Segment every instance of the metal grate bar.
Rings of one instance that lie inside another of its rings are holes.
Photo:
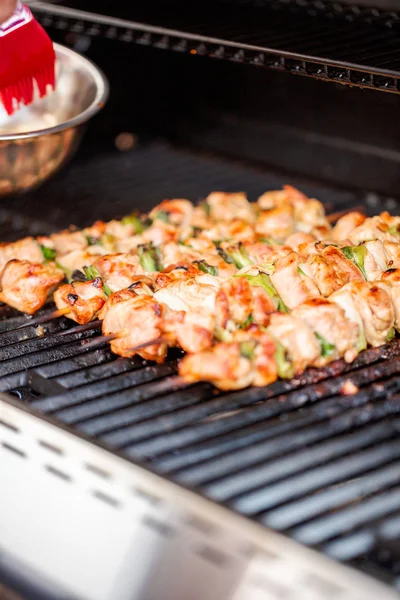
[[[395,423],[399,426],[399,421],[395,422],[384,421],[379,423],[366,426],[350,435],[339,436],[325,443],[317,444],[311,448],[297,453],[295,462],[290,456],[265,464],[259,464],[236,473],[236,478],[231,474],[215,482],[203,485],[202,489],[213,498],[225,502],[229,500],[231,505],[236,509],[247,514],[253,514],[263,511],[269,495],[269,487],[265,487],[275,480],[321,465],[325,465],[315,476],[314,486],[318,489],[319,477],[329,461],[337,458],[341,459],[346,456],[346,460],[340,460],[333,465],[331,474],[332,482],[340,480],[342,470],[352,454],[388,438],[396,432]],[[358,470],[362,469],[363,461],[358,454]],[[353,468],[356,472],[356,463]],[[371,417],[372,422],[375,417]]]
[[[374,399],[374,395],[368,397],[365,392],[351,398],[335,397],[310,407],[304,414],[300,412],[284,413],[276,419],[268,420],[262,419],[261,423],[255,426],[243,427],[238,430],[234,436],[228,434],[209,439],[193,447],[189,446],[177,454],[169,453],[153,460],[161,472],[177,474],[194,466],[206,465],[223,460],[224,456],[229,456],[231,452],[240,452],[259,443],[264,443],[272,439],[286,436],[290,446],[296,447],[295,437],[298,436],[298,443],[305,443],[309,434],[307,428],[315,429],[325,422],[327,436],[336,429],[336,417],[340,416],[351,425],[353,419],[360,414],[362,418],[367,409],[369,401]],[[247,416],[242,412],[234,416],[235,420]]]
[[[83,365],[79,370],[58,377],[57,381],[67,388],[71,389],[94,382],[125,373],[135,368],[139,368],[144,366],[144,361],[139,359],[125,359],[112,357],[111,353],[106,353],[104,360],[105,364],[93,363],[95,365]]]
[[[45,364],[84,353],[86,350],[82,339],[62,345],[49,348],[40,352],[36,352],[23,356],[18,357],[18,360],[10,359],[2,362],[2,373],[9,374],[27,371],[29,369]],[[6,391],[10,388],[5,388],[2,384],[3,380],[0,378],[0,391]]]
[[[397,372],[400,364],[400,358],[380,365],[382,370],[374,373],[375,367],[371,367],[354,372],[349,376],[338,377],[322,383],[308,386],[281,396],[276,396],[271,389],[256,389],[234,394],[230,394],[209,402],[195,411],[190,409],[175,414],[174,430],[218,413],[232,411],[239,409],[254,403],[268,399],[268,403],[259,406],[255,406],[252,410],[236,416],[228,417],[226,425],[221,425],[221,429],[230,427],[230,420],[234,420],[238,426],[242,426],[279,415],[339,393],[345,381],[349,379],[358,386],[375,381],[385,375],[389,375]],[[170,434],[159,437],[153,437],[160,433],[164,434],[162,420],[160,420],[158,433],[155,424],[149,424],[146,435],[151,434],[152,439],[139,444],[133,444],[134,435],[138,441],[137,431],[126,428],[107,437],[107,441],[112,444],[125,445],[125,451],[131,456],[143,456],[150,455],[154,457],[171,450],[187,445],[191,436],[191,432],[187,433],[179,431],[173,436],[170,421],[169,426]],[[383,394],[380,384],[375,390],[372,386],[366,393],[369,398]],[[391,386],[395,391],[400,384],[394,379],[387,384],[386,394]],[[142,440],[144,430],[138,433]],[[217,424],[211,423],[211,429]]]
[[[268,460],[285,453],[286,449],[293,451],[312,443],[316,443],[347,431],[373,419],[381,418],[395,409],[388,407],[384,404],[379,404],[372,410],[366,410],[365,406],[353,409],[318,425],[306,429],[302,429],[298,432],[292,431],[275,439],[274,437],[247,447],[245,456],[240,460],[240,469],[257,469],[262,460],[262,465]],[[178,474],[179,479],[197,484],[216,481],[217,486],[220,478],[230,477],[232,469],[236,470],[241,451],[235,451],[217,459],[218,461],[206,461],[183,471]]]
[[[67,335],[61,335],[57,332],[51,335],[33,338],[26,341],[20,341],[20,343],[9,344],[0,348],[0,360],[5,362],[17,358],[24,357],[29,354],[39,352],[51,348],[55,348],[66,343],[77,340],[83,340],[92,336],[97,332],[89,331]]]
[[[82,355],[79,355],[35,368],[35,372],[39,375],[45,378],[57,378],[57,381],[64,383],[62,378],[64,376],[62,375],[76,373],[77,376],[80,371],[83,376],[85,372],[89,378],[89,368],[95,365],[99,365],[115,360],[115,357],[108,348],[98,350],[98,349],[89,351]]]
[[[400,509],[400,486],[384,493],[366,500],[362,504],[358,504],[347,509],[323,518],[314,520],[312,524],[299,527],[292,532],[294,537],[298,540],[309,545],[322,544],[328,539],[355,528],[374,518],[382,517]],[[325,548],[328,550],[329,546]]]
[[[101,403],[109,407],[111,401],[110,396],[113,392],[131,388],[150,381],[155,381],[175,372],[176,363],[170,363],[161,365],[144,367],[142,369],[140,365],[132,365],[133,369],[131,372],[117,375],[106,380],[80,387],[73,390],[66,394],[40,399],[33,403],[32,407],[45,413],[53,412],[64,417],[69,414],[73,418],[76,416],[77,406],[85,401],[92,402],[100,396],[104,397],[96,402]],[[80,407],[79,412],[87,410]],[[69,410],[66,414],[65,409]],[[65,412],[61,412],[63,408]]]
[[[331,510],[337,510],[339,506],[359,501],[372,494],[379,492],[384,493],[386,489],[400,482],[400,460],[386,466],[387,455],[373,457],[377,459],[374,465],[365,465],[366,474],[342,483],[332,488],[326,489],[307,497],[291,501],[283,506],[268,511],[262,519],[265,524],[275,529],[283,531],[290,529]]]
[[[149,418],[159,418],[163,416],[165,427],[169,417],[173,421],[173,413],[183,407],[198,407],[200,403],[208,399],[210,394],[210,390],[209,386],[201,384],[171,393],[166,393],[171,390],[171,382],[168,380],[164,380],[158,385],[150,385],[145,389],[138,390],[138,399],[140,404],[135,406],[132,400],[132,390],[130,393],[131,397],[130,402],[127,394],[125,396],[125,402],[129,402],[129,406],[128,410],[106,413],[100,417],[91,419],[77,425],[78,429],[90,435],[97,436],[106,437],[107,431],[111,430],[117,426],[121,427],[126,419],[132,420],[133,418],[137,424]],[[124,399],[123,397],[117,405],[117,409],[123,403]],[[167,394],[159,398],[161,393]],[[145,404],[142,404],[143,400],[147,400]],[[137,399],[135,394],[133,400]],[[144,395],[139,395],[141,391]]]
[[[276,484],[269,485],[267,494],[262,503],[262,510],[266,511],[288,501],[295,497],[300,498],[319,489],[339,483],[355,476],[362,476],[365,472],[379,464],[399,458],[400,454],[400,447],[398,439],[392,443],[388,442],[384,445],[378,447],[330,464],[325,464],[321,467],[296,475]],[[243,502],[239,501],[238,507],[248,514],[259,511],[255,505],[247,510],[242,509],[242,503],[248,509],[247,498],[243,498]],[[268,523],[268,514],[264,517],[260,517],[263,523]],[[324,446],[319,446],[319,451],[324,452]]]

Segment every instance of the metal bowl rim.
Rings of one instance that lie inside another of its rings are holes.
[[[109,85],[107,79],[102,71],[90,60],[78,53],[65,46],[54,43],[54,49],[61,54],[70,55],[85,65],[87,69],[91,74],[96,84],[96,94],[92,103],[82,112],[68,120],[48,128],[28,132],[0,134],[0,141],[15,140],[32,138],[55,133],[71,128],[75,127],[87,121],[104,107],[109,95]]]

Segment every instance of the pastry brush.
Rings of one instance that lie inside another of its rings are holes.
[[[7,4],[14,6],[14,10],[10,16],[0,24],[0,101],[10,116],[21,104],[26,105],[30,104],[38,93],[40,98],[46,94],[48,86],[55,87],[55,54],[52,42],[44,30],[34,18],[29,8],[19,0],[0,0],[0,14]]]

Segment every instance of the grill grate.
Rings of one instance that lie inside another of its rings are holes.
[[[69,333],[66,319],[46,324],[46,336],[38,338],[34,326],[19,330],[13,329],[26,316],[1,320],[0,348],[1,364],[0,390],[17,394],[36,410],[96,439],[184,485],[191,487],[239,512],[340,560],[371,570],[372,563],[375,575],[396,585],[398,574],[394,558],[400,560],[399,548],[393,543],[399,539],[400,519],[400,379],[397,375],[400,367],[400,339],[380,349],[366,350],[352,366],[339,361],[323,369],[311,370],[295,380],[278,382],[265,389],[253,389],[230,393],[219,393],[208,384],[181,385],[176,382],[176,354],[164,365],[148,364],[140,359],[125,359],[114,357],[106,346],[85,352],[85,343],[99,333],[98,327]],[[345,380],[353,381],[361,389],[354,396],[341,396],[340,389]]]

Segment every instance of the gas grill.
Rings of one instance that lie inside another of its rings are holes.
[[[87,600],[320,599],[397,599],[400,574],[400,340],[363,352],[351,366],[341,361],[265,387],[222,394],[205,382],[185,386],[176,378],[177,350],[161,365],[114,356],[106,344],[87,348],[101,331],[98,321],[80,327],[62,317],[35,328],[28,317],[3,306],[0,311],[0,581],[23,597]],[[97,62],[111,79],[111,102],[89,131],[81,150],[69,166],[41,188],[8,201],[0,207],[0,239],[4,241],[56,230],[71,222],[79,226],[123,215],[135,208],[145,211],[165,197],[187,197],[198,201],[212,190],[246,191],[252,201],[264,191],[289,183],[322,200],[330,212],[363,205],[368,214],[387,209],[399,215],[398,180],[400,156],[393,124],[397,110],[399,38],[396,7],[371,8],[313,2],[213,2],[198,2],[191,17],[183,2],[150,2],[128,8],[106,2],[85,2],[85,12],[72,2],[29,3],[54,40],[73,46]],[[344,395],[344,384],[350,381],[360,389],[354,395]],[[365,91],[335,84],[332,80],[376,90]],[[117,150],[121,132],[130,150]],[[309,76],[295,78],[282,71]],[[312,78],[332,81],[328,86]],[[51,313],[49,305],[40,314]]]

